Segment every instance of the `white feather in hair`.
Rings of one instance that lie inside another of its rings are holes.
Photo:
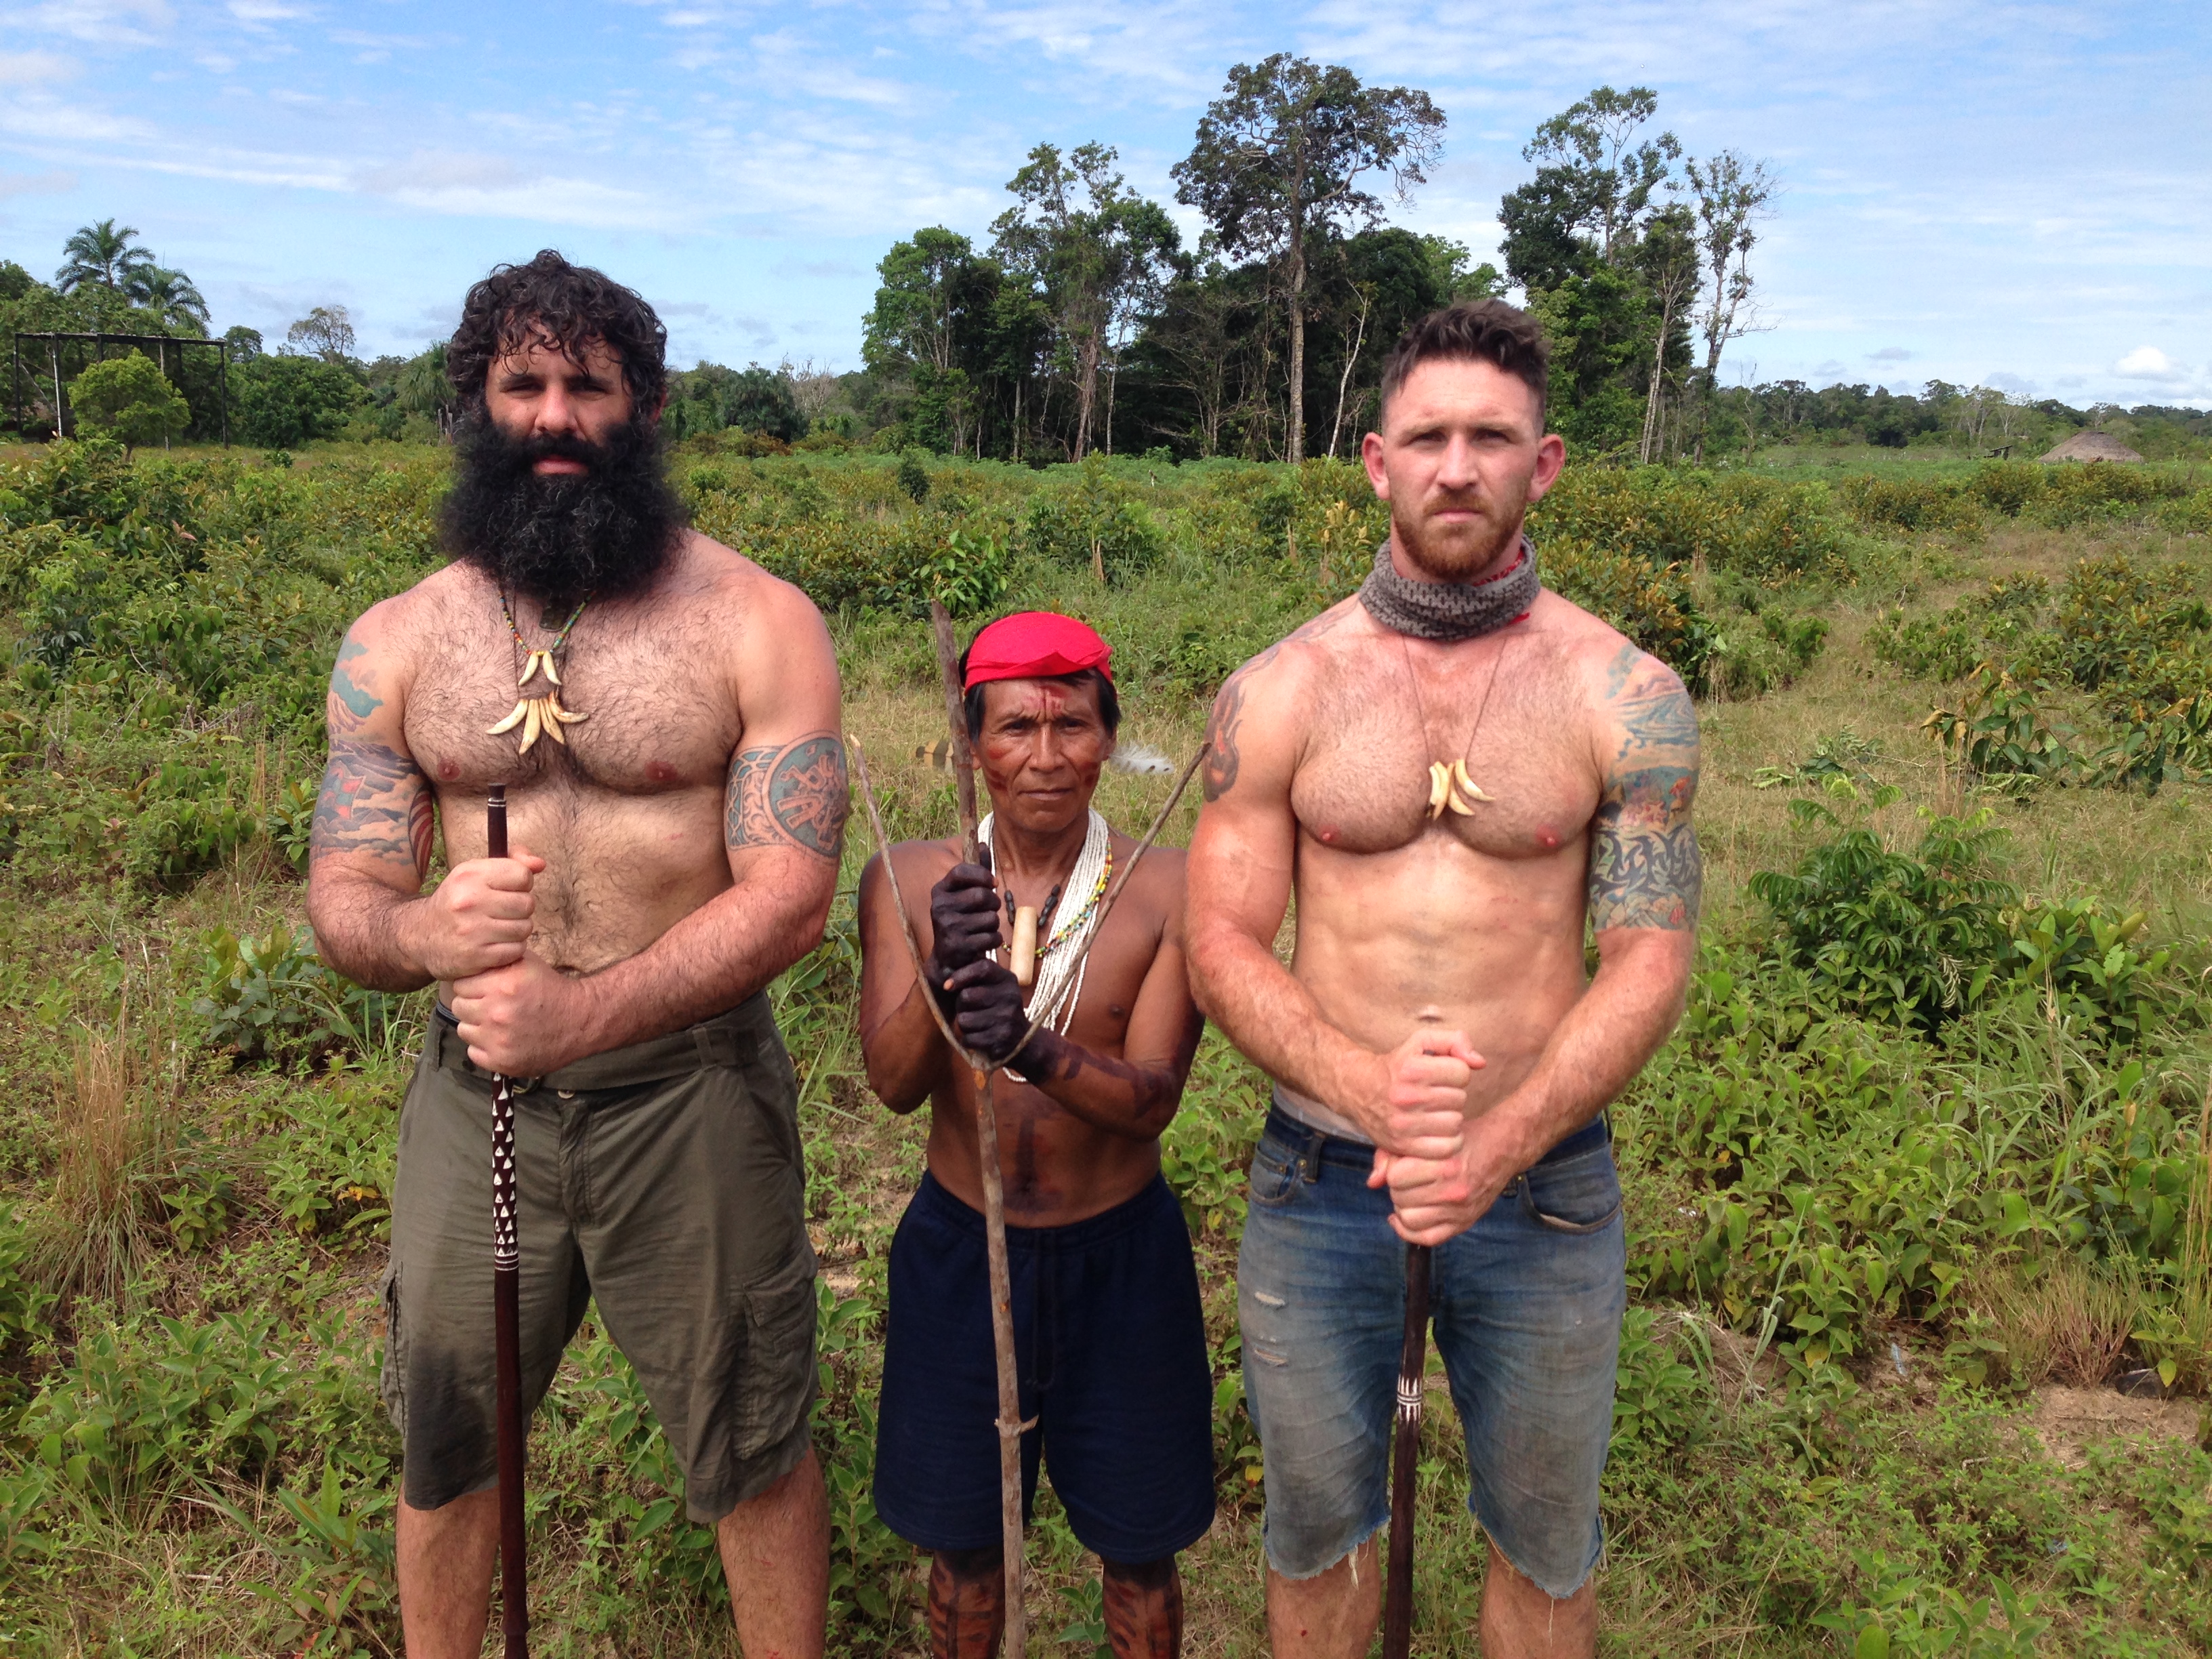
[[[1108,764],[1115,770],[1139,775],[1168,775],[1175,770],[1172,762],[1158,750],[1140,744],[1127,743],[1119,744],[1109,757]]]

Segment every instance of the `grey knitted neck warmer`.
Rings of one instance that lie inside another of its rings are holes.
[[[1533,544],[1524,532],[1518,556],[1504,571],[1474,583],[1449,583],[1413,580],[1396,573],[1387,538],[1378,549],[1373,568],[1359,590],[1358,598],[1370,614],[1382,626],[1405,635],[1430,641],[1456,641],[1489,634],[1529,612],[1540,587]]]

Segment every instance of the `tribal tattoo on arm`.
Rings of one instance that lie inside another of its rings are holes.
[[[367,649],[349,633],[338,653],[326,706],[331,748],[311,827],[311,861],[337,854],[358,854],[410,868],[417,886],[429,868],[435,827],[434,802],[427,778],[411,758],[363,730],[385,702],[365,685],[357,663]]]
[[[843,830],[851,807],[846,761],[841,739],[832,733],[815,733],[783,745],[755,746],[738,752],[731,763],[726,806],[726,841],[731,850],[756,846],[793,846],[835,861],[841,857]]]
[[[1695,708],[1674,672],[1632,647],[1626,647],[1609,671],[1606,710],[1615,749],[1592,826],[1588,884],[1589,916],[1593,928],[1650,928],[1686,932],[1696,927],[1702,890],[1702,861],[1691,816],[1698,780],[1698,736]]]

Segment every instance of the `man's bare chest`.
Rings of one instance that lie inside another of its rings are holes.
[[[526,685],[518,684],[526,653],[508,638],[487,632],[430,648],[416,673],[408,699],[405,728],[410,752],[436,786],[471,788],[499,781],[520,785],[557,776],[624,794],[650,794],[720,785],[744,730],[735,692],[706,651],[642,624],[578,637],[559,655],[559,703],[575,718],[554,729],[544,718],[526,753],[521,748],[531,722],[492,733],[523,699],[554,690],[540,673]]]
[[[1506,860],[1543,859],[1580,842],[1597,805],[1600,785],[1586,718],[1573,678],[1539,650],[1480,672],[1416,682],[1408,666],[1382,652],[1317,698],[1291,790],[1294,813],[1306,834],[1334,849],[1357,854],[1387,854],[1430,835],[1444,835],[1485,855]],[[1452,791],[1471,811],[1433,810],[1432,764],[1461,763],[1480,797]]]

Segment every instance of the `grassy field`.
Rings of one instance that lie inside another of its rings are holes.
[[[1548,579],[1670,657],[1701,689],[1710,911],[1684,1027],[1617,1111],[1632,1278],[1599,1595],[1608,1653],[2161,1655],[2212,1652],[2212,1469],[2200,1399],[2212,1382],[2212,1199],[2204,1154],[2211,1049],[2212,492],[2188,468],[1835,467],[1821,453],[1764,474],[1573,474],[1536,523]],[[398,1444],[375,1400],[385,1215],[398,1114],[423,1001],[365,994],[325,973],[303,935],[300,859],[319,756],[320,683],[349,617],[431,567],[441,454],[391,445],[272,459],[62,449],[0,454],[0,1651],[39,1655],[397,1651],[390,1537]],[[951,786],[906,758],[940,728],[921,601],[1076,611],[1115,641],[1130,738],[1185,757],[1223,674],[1358,580],[1380,522],[1350,469],[1103,463],[1050,471],[849,457],[752,460],[699,447],[676,463],[702,526],[805,586],[834,617],[852,731],[866,744],[896,835],[945,831]],[[885,1248],[921,1166],[922,1125],[884,1113],[858,1075],[850,885],[869,849],[857,819],[829,939],[775,989],[800,1079],[821,1283],[822,1449],[833,1502],[833,1646],[852,1655],[919,1652],[921,1572],[867,1502]],[[588,1324],[532,1431],[533,1611],[544,1654],[714,1654],[734,1650],[708,1534],[684,1522],[665,1449],[626,1364]],[[1232,1269],[1261,1080],[1210,1036],[1166,1152],[1199,1246],[1216,1374],[1220,1520],[1186,1563],[1195,1653],[1262,1650],[1256,1447],[1241,1403]],[[1417,1650],[1468,1655],[1482,1569],[1442,1376],[1425,1448]],[[1033,1542],[1043,1646],[1091,1659],[1101,1644],[1092,1572],[1048,1497]],[[1166,781],[1110,776],[1101,805],[1120,823],[1150,817]]]

